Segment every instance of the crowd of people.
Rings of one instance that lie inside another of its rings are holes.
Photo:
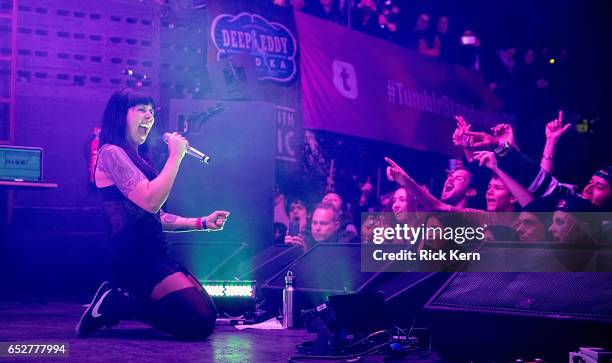
[[[445,15],[434,17],[425,12],[415,13],[414,25],[408,24],[400,13],[414,11],[395,1],[360,0],[352,1],[324,0],[273,0],[276,5],[289,7],[393,42],[449,64],[456,64],[476,72],[503,101],[505,110],[516,115],[519,123],[515,125],[499,124],[488,133],[471,132],[469,123],[460,116],[451,142],[464,149],[465,159],[449,171],[439,198],[417,184],[403,168],[389,159],[389,176],[400,186],[394,192],[384,195],[373,206],[370,197],[373,187],[369,180],[360,186],[362,193],[356,201],[334,193],[341,204],[329,203],[329,194],[323,197],[316,206],[309,205],[305,199],[287,203],[281,194],[276,202],[277,242],[297,244],[309,249],[314,243],[345,241],[351,233],[355,240],[370,241],[372,227],[394,222],[369,219],[361,224],[360,213],[366,211],[386,211],[392,213],[394,221],[407,222],[406,218],[412,218],[414,211],[448,211],[466,213],[479,221],[486,221],[490,227],[488,238],[500,240],[577,242],[609,239],[609,224],[594,220],[588,212],[609,211],[611,203],[610,176],[612,166],[597,170],[582,190],[559,181],[553,177],[553,163],[557,142],[576,120],[569,112],[560,111],[555,120],[548,122],[550,115],[569,104],[563,94],[570,89],[568,81],[569,53],[566,48],[554,52],[550,49],[529,46],[517,47],[511,43],[486,44],[475,30],[468,27],[461,28],[453,22],[453,18]],[[539,165],[525,155],[539,149],[540,139],[546,139]],[[289,227],[298,205],[300,210],[298,235]],[[515,142],[515,129],[528,152],[521,152]],[[491,176],[486,184],[482,182],[483,169],[489,170]],[[320,235],[322,215],[329,232]],[[483,195],[487,207],[480,210],[477,202]],[[506,216],[501,212],[521,212]],[[349,226],[357,226],[358,234]]]
[[[283,194],[277,195],[275,221],[277,226],[276,243],[295,244],[307,249],[318,243],[332,243],[371,242],[374,227],[407,224],[412,226],[425,225],[465,224],[487,226],[486,239],[501,241],[585,243],[612,242],[612,225],[609,220],[612,207],[612,166],[605,166],[595,171],[583,187],[564,183],[554,177],[554,161],[557,143],[569,128],[561,111],[555,119],[549,122],[543,131],[546,141],[539,164],[520,151],[516,143],[513,126],[501,123],[487,132],[471,132],[471,126],[462,116],[457,116],[457,127],[449,141],[463,150],[465,158],[454,163],[454,169],[446,170],[447,176],[439,197],[417,182],[396,161],[386,158],[388,179],[396,183],[398,188],[374,201],[371,197],[374,189],[369,179],[360,186],[361,194],[357,203],[347,203],[341,195],[329,190],[312,208],[305,197],[286,200]],[[479,209],[475,200],[484,196],[487,208]],[[455,221],[445,220],[438,212],[445,212],[455,216]],[[434,243],[433,248],[440,248],[439,241],[420,241],[424,245]],[[365,214],[361,217],[363,212],[389,212],[382,214]],[[356,205],[348,209],[347,204]],[[456,215],[463,216],[456,221]]]
[[[490,87],[504,102],[506,111],[517,114],[519,119],[543,117],[566,103],[562,90],[567,89],[567,69],[569,58],[569,49],[552,50],[546,47],[527,46],[519,47],[511,42],[507,43],[490,44],[482,40],[475,29],[454,24],[452,17],[445,15],[433,16],[425,12],[417,12],[413,16],[414,10],[397,1],[383,0],[358,0],[354,1],[324,0],[272,0],[276,5],[289,7],[393,42],[449,64],[457,64],[474,71],[488,83]],[[406,20],[415,18],[414,23],[410,25]],[[400,18],[400,12],[408,12],[410,16],[403,14]]]

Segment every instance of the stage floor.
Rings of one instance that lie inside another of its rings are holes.
[[[177,362],[287,362],[289,358],[297,354],[296,345],[316,337],[302,329],[264,331],[248,329],[241,331],[229,326],[218,326],[214,334],[203,342],[180,342],[139,322],[124,322],[112,329],[105,329],[88,338],[76,339],[74,329],[83,309],[80,304],[65,302],[0,302],[0,342],[17,342],[27,344],[42,342],[69,344],[69,359],[81,361],[148,361]],[[383,362],[383,356],[366,356],[363,362]],[[427,359],[423,360],[403,359],[399,361],[433,362],[438,360]],[[7,359],[0,357],[0,362]]]

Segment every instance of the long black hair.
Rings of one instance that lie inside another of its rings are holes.
[[[155,109],[155,103],[152,97],[138,93],[128,88],[125,88],[113,93],[106,105],[103,117],[100,138],[100,146],[107,144],[112,144],[121,147],[126,153],[132,161],[145,175],[150,181],[158,175],[158,171],[154,168],[146,154],[148,142],[140,146],[138,151],[129,145],[126,136],[126,119],[129,108],[142,104],[145,105],[150,105]]]

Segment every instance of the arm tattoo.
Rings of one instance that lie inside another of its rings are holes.
[[[122,149],[116,146],[109,146],[102,149],[100,153],[98,162],[104,171],[114,183],[121,192],[127,197],[129,193],[133,191],[138,183],[148,178],[137,168]]]
[[[172,214],[164,213],[162,218],[164,223],[171,224],[175,223],[176,222],[178,218],[177,216]]]
[[[163,226],[165,232],[185,232],[194,230],[194,227],[189,225],[189,219],[161,211],[161,219]],[[181,220],[178,219],[181,218]]]

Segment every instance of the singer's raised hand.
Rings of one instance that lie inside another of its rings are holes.
[[[173,132],[169,137],[167,141],[170,156],[181,160],[184,156],[187,150],[188,142],[186,138],[185,138],[177,132]]]
[[[215,211],[209,215],[205,217],[207,226],[207,229],[214,231],[218,230],[222,230],[225,222],[229,216],[230,213],[226,211]]]

